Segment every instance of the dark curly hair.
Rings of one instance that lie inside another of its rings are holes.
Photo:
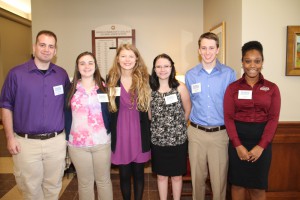
[[[170,88],[177,88],[179,85],[179,83],[177,79],[175,78],[176,72],[174,64],[174,62],[169,55],[168,55],[164,53],[155,57],[155,59],[153,61],[153,66],[151,75],[150,80],[150,86],[153,91],[157,91],[158,90],[160,86],[158,78],[155,71],[155,67],[156,61],[160,58],[164,58],[170,61],[171,65],[171,72],[168,83]]]
[[[262,57],[262,61],[264,61],[263,51],[263,47],[261,43],[257,41],[250,41],[246,43],[242,46],[242,62],[243,60],[245,55],[248,51],[252,50],[256,50],[260,53]]]

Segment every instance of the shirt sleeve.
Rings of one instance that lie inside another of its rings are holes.
[[[189,77],[188,72],[185,77],[185,84],[189,92],[190,93],[191,93],[190,90],[189,78],[187,77]]]
[[[231,74],[230,81],[231,84],[233,82],[236,81],[236,72],[233,70]]]
[[[229,137],[232,142],[233,146],[236,147],[241,145],[241,142],[238,136],[236,129],[235,122],[234,124],[235,108],[234,99],[232,91],[232,86],[228,86],[225,93],[224,98],[224,120],[227,132]]]
[[[16,78],[13,72],[11,71],[10,71],[6,78],[4,83],[2,89],[0,100],[0,107],[8,109],[12,111],[14,110],[14,106],[16,90],[17,85],[16,84]]]
[[[281,98],[279,89],[276,84],[275,86],[274,84],[274,89],[273,93],[271,97],[271,104],[269,109],[268,120],[262,136],[260,141],[258,145],[262,147],[262,148],[266,148],[268,145],[272,140],[276,131],[278,123],[280,111],[281,102]]]
[[[68,88],[70,85],[70,80],[68,75],[65,71],[66,75],[65,80],[65,88]]]

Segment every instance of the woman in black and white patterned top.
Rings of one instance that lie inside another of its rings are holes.
[[[149,116],[151,120],[152,171],[156,173],[160,198],[162,200],[167,199],[168,181],[168,177],[171,176],[172,187],[174,199],[180,199],[182,186],[182,175],[186,173],[187,159],[187,121],[190,113],[191,107],[190,97],[187,89],[185,85],[174,78],[176,73],[173,60],[166,54],[160,54],[154,59],[152,72],[150,81],[150,85],[152,90]]]

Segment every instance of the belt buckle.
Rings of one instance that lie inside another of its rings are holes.
[[[206,132],[214,132],[214,128],[205,128],[206,130]]]
[[[45,140],[49,138],[48,134],[44,133],[43,134],[39,134],[40,140]]]
[[[213,127],[205,129],[208,130],[205,132],[216,132],[221,130],[220,127],[220,126],[216,127]]]

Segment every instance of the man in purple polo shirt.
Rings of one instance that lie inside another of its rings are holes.
[[[65,70],[50,62],[56,53],[56,46],[57,40],[56,36],[53,32],[44,30],[39,32],[37,35],[35,44],[32,46],[35,58],[10,70],[3,86],[0,101],[0,106],[2,109],[2,115],[4,128],[7,140],[7,147],[13,158],[14,166],[14,173],[17,184],[23,194],[24,199],[37,200],[57,200],[62,186],[62,178],[65,165],[66,145],[65,136],[63,132],[64,126],[64,115],[63,111],[64,103],[64,89],[70,84],[68,76]]]

